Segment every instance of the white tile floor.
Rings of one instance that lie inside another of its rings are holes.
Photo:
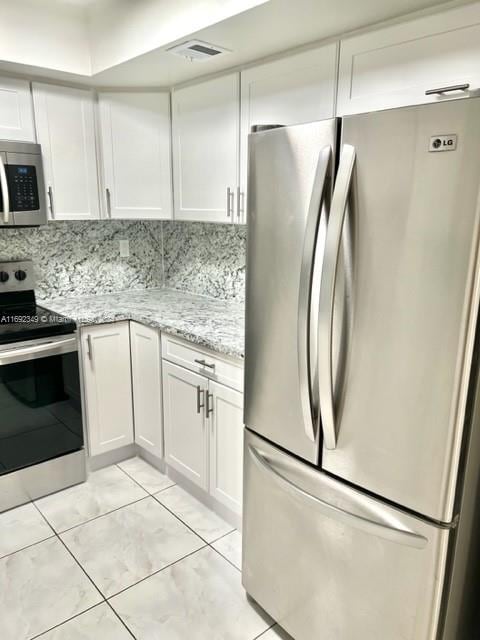
[[[241,584],[241,534],[142,459],[134,458],[91,474],[87,482],[0,515],[0,623],[2,640],[91,640],[248,640],[276,640],[285,637],[265,614],[247,600]]]

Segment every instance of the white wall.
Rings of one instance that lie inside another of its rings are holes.
[[[91,75],[91,65],[86,14],[83,8],[74,4],[68,4],[55,0],[2,0],[0,4],[0,60],[84,75]]]
[[[90,40],[93,74],[103,70],[172,42],[263,3],[269,0],[194,0],[135,0],[102,0],[104,1],[92,4],[88,11],[89,17]]]

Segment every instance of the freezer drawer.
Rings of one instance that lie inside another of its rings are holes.
[[[249,594],[297,640],[323,639],[329,640],[433,640],[436,634],[449,535],[449,529],[434,526],[352,489],[286,454],[246,430],[245,441],[244,518],[243,533],[243,584]]]

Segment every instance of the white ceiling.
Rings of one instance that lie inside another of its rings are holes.
[[[441,0],[61,0],[0,0],[0,37],[6,24],[1,18],[3,9],[24,4],[47,7],[54,18],[56,14],[52,9],[61,5],[60,13],[71,11],[75,27],[81,15],[85,22],[78,34],[85,33],[85,43],[76,42],[76,49],[65,54],[70,42],[36,30],[32,37],[36,38],[30,61],[25,53],[24,39],[10,37],[16,58],[6,55],[3,50],[5,39],[0,38],[0,69],[32,75],[106,87],[129,87],[136,86],[167,87],[230,68],[249,64],[253,61],[320,40],[339,35],[383,21],[439,6],[457,6],[473,0],[459,0],[447,3]],[[204,62],[192,62],[169,53],[165,49],[191,38],[201,39],[232,51]],[[45,41],[45,62],[41,60],[39,40],[42,36]]]

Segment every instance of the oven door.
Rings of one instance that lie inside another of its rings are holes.
[[[0,475],[46,461],[84,448],[79,367],[76,334],[55,338],[50,338],[0,346]]]

